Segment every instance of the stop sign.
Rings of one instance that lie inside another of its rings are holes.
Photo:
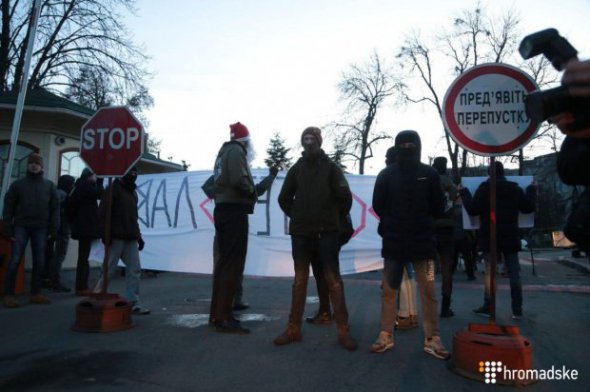
[[[141,124],[126,107],[107,107],[99,109],[91,119],[82,126],[80,155],[83,160],[98,177],[117,177],[122,176],[140,159],[143,152],[143,129]]]

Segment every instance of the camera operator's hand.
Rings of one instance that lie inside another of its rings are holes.
[[[590,96],[590,60],[582,61],[575,61],[575,60],[568,63],[564,71],[565,71],[562,77],[562,85],[569,85],[569,91],[572,96],[578,96],[583,97]]]

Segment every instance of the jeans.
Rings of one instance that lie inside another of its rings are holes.
[[[30,291],[31,295],[36,295],[40,293],[44,261],[48,232],[48,228],[35,228],[16,226],[14,228],[14,235],[15,241],[12,245],[12,251],[7,270],[5,284],[5,289],[4,294],[12,297],[15,293],[15,286],[17,273],[20,262],[23,255],[29,239],[31,240],[32,256],[33,260],[31,287]]]
[[[57,236],[54,242],[54,246],[52,254],[51,260],[49,260],[49,267],[48,278],[53,287],[59,287],[61,284],[61,279],[60,275],[62,267],[63,262],[66,256],[68,248],[70,236],[69,232],[64,233],[58,232]]]
[[[210,319],[216,322],[224,322],[233,320],[232,307],[238,284],[243,273],[247,254],[248,234],[248,212],[244,206],[231,204],[219,204],[215,206],[214,215],[216,234],[216,239],[218,244],[219,256],[214,265],[214,273]]]
[[[518,253],[502,253],[504,256],[504,261],[506,264],[506,268],[509,277],[511,292],[511,304],[513,313],[522,314],[522,304],[523,300],[522,293],[522,285],[520,277],[520,267]],[[484,253],[485,267],[485,283],[484,302],[484,306],[489,306],[490,300],[491,276],[491,272],[490,253]]]
[[[433,260],[412,261],[415,273],[415,278],[418,284],[422,309],[423,325],[424,333],[427,338],[440,335],[438,327],[437,304],[435,293],[435,269]],[[396,297],[399,290],[403,275],[404,267],[407,263],[386,259],[384,262],[382,300],[381,313],[381,330],[386,332],[393,333],[398,311]]]
[[[310,264],[314,259],[322,265],[322,275],[326,283],[334,312],[334,317],[338,325],[348,325],[348,314],[345,300],[343,284],[339,267],[339,236],[337,232],[332,233],[322,233],[314,236],[292,235],[292,253],[294,261],[295,276],[292,288],[292,301],[289,322],[296,325],[301,325],[306,299]]]
[[[125,267],[126,293],[127,300],[134,305],[138,303],[139,299],[139,286],[141,274],[141,268],[139,255],[138,244],[136,240],[122,240],[114,239],[109,249],[108,270],[108,275],[109,281],[114,277],[119,259],[123,260]],[[103,278],[102,274],[94,289],[94,292],[101,292],[103,283]]]

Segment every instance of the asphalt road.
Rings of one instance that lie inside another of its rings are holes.
[[[173,273],[162,273],[142,281],[142,303],[153,311],[149,316],[133,316],[134,328],[125,331],[109,333],[80,333],[71,330],[76,318],[76,306],[80,299],[70,294],[49,294],[53,301],[51,305],[25,305],[17,309],[0,308],[0,391],[119,391],[451,391],[506,390],[513,387],[493,386],[465,378],[449,370],[448,364],[422,352],[422,329],[395,332],[395,348],[383,354],[371,354],[368,349],[378,334],[380,304],[379,271],[344,277],[352,334],[359,342],[359,351],[349,353],[336,343],[336,327],[303,325],[303,342],[276,348],[271,342],[286,326],[290,303],[291,279],[245,277],[245,299],[253,306],[241,314],[243,324],[251,328],[252,334],[245,336],[218,334],[206,325],[210,294],[211,276]],[[499,277],[497,320],[499,324],[517,324],[521,332],[532,344],[535,370],[564,366],[578,371],[580,379],[573,381],[540,381],[526,388],[531,391],[590,391],[590,366],[588,356],[590,329],[590,275],[557,262],[561,258],[568,258],[568,252],[536,252],[534,276],[529,253],[520,253],[524,286],[524,318],[516,322],[510,319],[510,297],[507,279]],[[468,281],[460,270],[455,276],[453,302],[456,317],[440,320],[442,341],[451,349],[455,332],[467,327],[468,323],[486,321],[470,312],[481,304],[483,293],[481,272],[475,282]],[[314,283],[311,279],[309,286],[309,302],[305,311],[310,314],[316,309]],[[111,284],[109,292],[124,293],[124,279],[116,279]],[[73,274],[68,271],[63,282],[72,284]]]

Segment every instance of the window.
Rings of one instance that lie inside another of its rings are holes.
[[[17,179],[25,177],[27,170],[27,160],[29,155],[34,152],[38,152],[40,150],[32,145],[20,141],[17,145],[14,157],[10,183]],[[7,141],[0,141],[0,183],[2,182],[8,160],[10,143]]]
[[[83,170],[86,166],[80,157],[78,149],[69,150],[65,150],[60,153],[60,171],[59,175],[70,175],[76,178],[79,178]]]

